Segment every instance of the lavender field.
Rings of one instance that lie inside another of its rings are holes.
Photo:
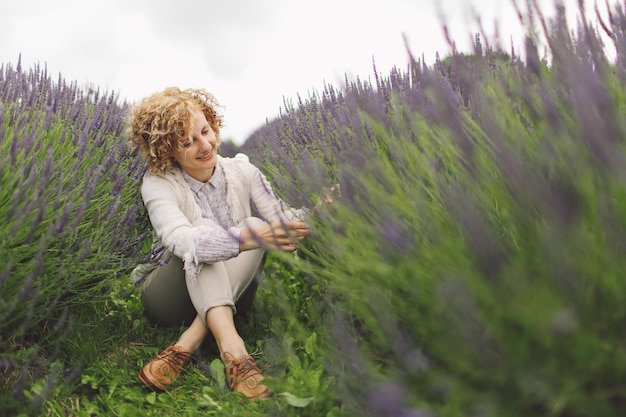
[[[625,416],[626,331],[626,259],[626,60],[626,8],[617,3],[599,25],[588,23],[569,28],[564,20],[545,21],[537,13],[522,50],[500,50],[478,34],[473,54],[454,53],[428,65],[415,57],[406,68],[351,81],[287,103],[281,115],[253,134],[238,151],[247,152],[291,205],[312,207],[323,188],[334,186],[333,202],[309,217],[313,233],[297,256],[272,253],[251,319],[240,319],[245,338],[254,342],[277,395],[261,404],[242,404],[228,395],[210,346],[204,349],[180,386],[156,397],[139,387],[135,372],[178,330],[157,328],[143,317],[136,291],[127,277],[135,263],[148,255],[148,225],[137,191],[144,166],[125,144],[124,117],[129,106],[106,92],[83,90],[61,78],[55,81],[43,69],[7,64],[0,66],[0,217],[4,221],[0,234],[0,409],[11,415],[89,415],[464,416]],[[607,48],[618,50],[609,60]]]

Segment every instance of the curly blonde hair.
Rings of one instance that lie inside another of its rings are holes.
[[[153,94],[145,98],[132,108],[128,124],[129,143],[141,151],[148,165],[149,171],[154,174],[163,175],[174,167],[178,166],[172,155],[172,149],[176,145],[180,150],[189,139],[189,133],[192,126],[192,114],[198,111],[203,113],[217,137],[217,144],[220,145],[220,130],[223,125],[223,118],[216,110],[219,104],[212,94],[202,89],[188,89],[182,90],[176,87],[169,87],[164,90]]]

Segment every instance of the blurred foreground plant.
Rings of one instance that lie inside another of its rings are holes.
[[[626,69],[623,56],[626,22],[624,5],[616,5],[602,24],[617,48],[616,62],[609,62],[598,33],[584,15],[578,30],[570,31],[560,9],[555,21],[547,21],[533,7],[522,19],[538,16],[539,27],[530,29],[525,45],[525,62],[512,50],[510,54],[476,40],[474,55],[453,54],[429,67],[413,59],[406,72],[396,69],[386,78],[375,74],[375,82],[352,81],[341,91],[329,86],[321,94],[289,106],[281,117],[255,134],[249,146],[290,201],[313,202],[321,185],[340,184],[342,198],[316,215],[310,246],[301,250],[310,271],[303,294],[321,293],[321,318],[310,325],[327,349],[327,372],[337,379],[336,397],[349,415],[538,416],[618,416],[626,413],[623,377],[626,367],[626,289],[624,283],[626,236],[626,113]],[[550,54],[540,59],[537,45],[542,32]]]

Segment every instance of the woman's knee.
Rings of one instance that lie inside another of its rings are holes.
[[[195,315],[195,310],[191,301],[187,288],[184,275],[183,264],[180,258],[172,255],[169,260],[165,265],[160,266],[149,274],[142,286],[141,299],[146,316],[152,321],[162,325],[179,325],[188,323],[190,318],[192,321]]]

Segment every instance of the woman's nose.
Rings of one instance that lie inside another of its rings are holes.
[[[211,149],[215,146],[214,145],[210,138],[202,136],[199,140],[199,144],[200,144],[202,149]]]

